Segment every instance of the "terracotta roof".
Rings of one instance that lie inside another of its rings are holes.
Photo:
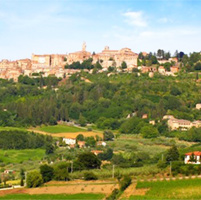
[[[184,154],[186,155],[190,155],[194,154],[196,156],[201,156],[201,152],[199,151],[194,151],[196,152],[191,152]]]

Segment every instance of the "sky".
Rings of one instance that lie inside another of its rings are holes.
[[[142,51],[149,52],[155,52],[159,49],[170,51],[173,55],[176,50],[185,52],[185,53],[201,51],[201,0],[0,0],[0,59],[6,59],[13,60],[25,58],[31,58],[32,53],[37,54],[64,54],[81,50],[84,40],[87,45],[87,51],[99,53],[108,45],[111,49],[120,49],[126,47],[131,48],[134,52],[138,53]]]

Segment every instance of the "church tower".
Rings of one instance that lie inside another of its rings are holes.
[[[82,48],[82,52],[83,50],[85,53],[86,49],[86,42],[83,42]]]

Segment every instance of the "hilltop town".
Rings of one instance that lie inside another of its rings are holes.
[[[53,75],[59,78],[67,77],[73,74],[81,71],[81,69],[72,67],[68,67],[77,62],[82,63],[86,60],[90,60],[91,64],[94,65],[98,64],[100,66],[98,70],[99,73],[107,71],[111,68],[115,68],[117,72],[121,72],[123,67],[124,72],[140,71],[143,73],[149,73],[150,78],[154,74],[152,73],[158,72],[164,75],[173,75],[179,71],[178,58],[158,59],[158,63],[162,66],[150,66],[138,65],[138,61],[139,55],[128,48],[123,48],[119,50],[111,50],[107,45],[102,52],[98,53],[91,53],[86,50],[86,43],[84,42],[82,46],[82,50],[73,53],[65,54],[48,54],[40,55],[32,54],[31,59],[23,59],[11,61],[4,59],[0,62],[0,78],[5,79],[12,79],[16,82],[21,74],[22,75],[31,77],[33,75],[37,73],[42,73],[43,77],[47,77]],[[168,72],[162,65],[167,62],[172,62],[173,64]],[[84,70],[87,72],[92,73],[93,69],[85,68]],[[144,52],[143,51],[142,55],[147,57],[148,53]],[[125,66],[121,67],[123,63]]]

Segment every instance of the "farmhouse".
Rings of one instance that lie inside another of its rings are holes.
[[[70,145],[75,145],[76,143],[76,139],[74,138],[63,138],[63,142],[65,142],[65,144]]]
[[[160,74],[165,74],[166,71],[164,67],[163,66],[159,66],[158,71]]]
[[[182,130],[184,131],[189,129],[193,127],[199,128],[200,126],[201,128],[201,121],[197,120],[196,120],[192,122],[188,120],[180,119],[172,118],[167,121],[168,126],[170,129],[171,130]]]
[[[97,156],[99,154],[104,152],[100,150],[99,150],[92,150],[91,152]]]
[[[199,104],[196,104],[196,109],[199,110],[201,109],[201,103],[197,103]]]
[[[170,66],[170,71],[173,73],[178,73],[179,72],[179,68],[176,66],[172,66],[171,68]]]
[[[177,130],[179,129],[183,130],[187,130],[191,128],[192,126],[192,125],[191,121],[186,120],[182,119],[169,119],[167,123],[169,128],[172,130]]]
[[[78,141],[77,143],[79,147],[80,148],[84,148],[85,147],[85,143],[87,142],[84,141]]]
[[[97,146],[104,146],[105,147],[106,146],[106,142],[102,141],[98,141],[97,144]]]
[[[201,152],[200,151],[196,151],[194,152],[190,152],[185,154],[185,156],[184,163],[187,164],[201,164]]]

